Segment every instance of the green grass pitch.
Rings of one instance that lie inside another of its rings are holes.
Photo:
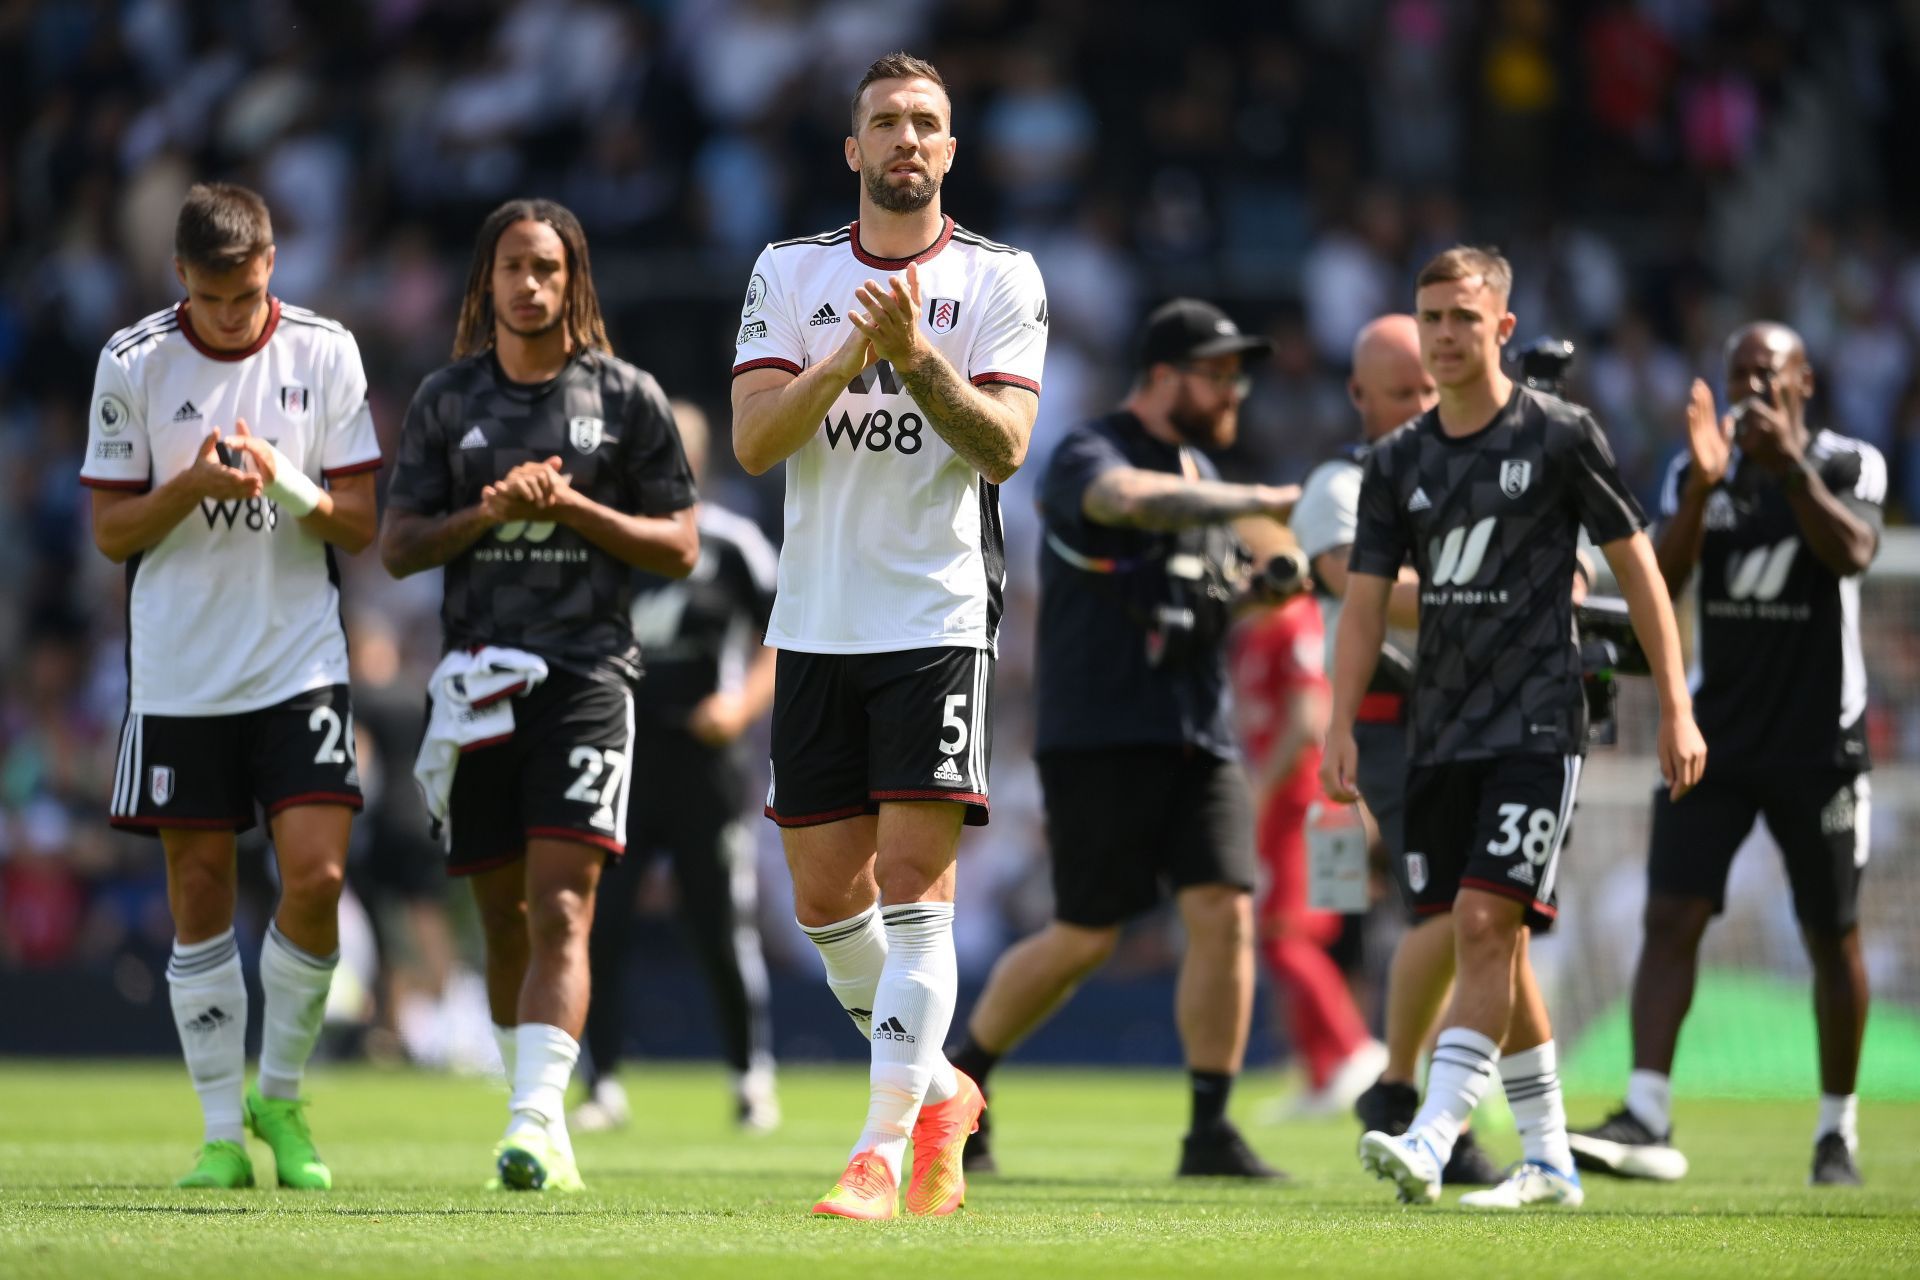
[[[309,1081],[313,1127],[339,1183],[333,1193],[175,1191],[198,1137],[196,1106],[178,1065],[0,1064],[0,1277],[457,1276],[544,1280],[567,1277],[702,1276],[1146,1277],[1153,1276],[1728,1276],[1920,1274],[1920,1103],[1862,1106],[1864,1189],[1807,1189],[1812,1103],[1686,1102],[1679,1121],[1695,1173],[1671,1188],[1589,1179],[1587,1208],[1509,1216],[1439,1208],[1406,1209],[1356,1167],[1353,1126],[1343,1120],[1266,1126],[1251,1119],[1278,1086],[1252,1077],[1234,1107],[1257,1148],[1295,1175],[1290,1187],[1175,1182],[1170,1176],[1186,1098],[1176,1073],[1005,1071],[996,1080],[997,1151],[1007,1174],[974,1182],[967,1209],[947,1220],[862,1224],[808,1218],[807,1205],[833,1181],[864,1108],[864,1074],[851,1069],[794,1069],[782,1076],[786,1127],[766,1139],[736,1135],[719,1071],[639,1066],[627,1076],[638,1114],[628,1132],[579,1139],[587,1194],[559,1199],[484,1192],[489,1152],[505,1117],[500,1085],[357,1068],[320,1071]],[[1604,1099],[1575,1100],[1574,1120],[1598,1118]],[[256,1171],[270,1183],[271,1157],[253,1142]],[[1516,1155],[1509,1133],[1489,1136],[1498,1155]]]

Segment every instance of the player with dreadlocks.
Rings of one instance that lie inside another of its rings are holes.
[[[405,419],[381,542],[382,561],[397,578],[444,565],[443,660],[430,681],[432,709],[416,772],[446,839],[450,875],[470,877],[486,935],[488,996],[512,1086],[508,1130],[494,1153],[500,1185],[510,1190],[571,1189],[581,1186],[563,1116],[563,1098],[577,1057],[589,998],[588,938],[600,869],[624,850],[640,658],[629,621],[636,568],[684,578],[698,559],[693,481],[667,399],[651,375],[613,356],[593,287],[585,235],[572,213],[547,200],[513,200],[493,212],[480,228],[451,364],[424,380]]]

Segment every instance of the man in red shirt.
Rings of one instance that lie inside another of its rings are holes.
[[[1324,670],[1324,631],[1317,601],[1305,594],[1244,624],[1234,636],[1231,667],[1240,732],[1258,812],[1257,846],[1268,884],[1258,914],[1259,951],[1277,986],[1287,993],[1291,1042],[1305,1065],[1312,1090],[1300,1110],[1314,1113],[1342,1111],[1378,1076],[1385,1059],[1385,1049],[1369,1035],[1342,974],[1326,951],[1341,931],[1339,914],[1308,909],[1306,827],[1310,806],[1324,799],[1317,777],[1330,693]]]

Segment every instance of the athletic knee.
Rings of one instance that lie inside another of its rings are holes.
[[[590,932],[592,916],[592,895],[572,887],[548,889],[534,894],[528,903],[525,917],[527,938],[534,948],[544,950],[563,949],[584,945]]]
[[[1186,890],[1181,894],[1180,909],[1191,941],[1232,950],[1250,947],[1253,934],[1251,894],[1237,886],[1209,885]]]
[[[334,859],[322,857],[287,859],[281,867],[283,900],[299,909],[331,911],[337,907],[344,885],[344,867]]]
[[[1713,915],[1713,905],[1709,900],[1653,894],[1648,898],[1643,917],[1645,950],[1669,955],[1680,953],[1690,955],[1696,950]]]
[[[1051,946],[1075,979],[1082,978],[1102,966],[1112,955],[1117,945],[1119,930],[1118,926],[1093,928],[1056,922],[1049,929]]]
[[[1851,968],[1858,951],[1858,927],[1851,927],[1844,930],[1805,928],[1803,934],[1808,957],[1817,971],[1833,971]]]
[[[1464,901],[1457,903],[1452,915],[1456,948],[1462,959],[1499,961],[1511,955],[1518,943],[1521,921],[1516,914],[1493,902]]]

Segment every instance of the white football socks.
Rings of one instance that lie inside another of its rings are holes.
[[[1815,1142],[1828,1133],[1840,1133],[1850,1152],[1858,1153],[1857,1094],[1835,1095],[1822,1093],[1820,1101],[1819,1119],[1815,1134]]]
[[[821,955],[830,989],[854,1022],[863,1040],[870,1040],[873,1029],[873,1012],[876,993],[888,952],[888,940],[877,903],[855,917],[821,926],[801,926]]]
[[[1557,1074],[1557,1051],[1551,1038],[1540,1046],[1502,1056],[1498,1064],[1505,1094],[1523,1142],[1523,1150],[1526,1160],[1542,1163],[1561,1173],[1572,1174],[1574,1166],[1568,1139],[1563,1096]]]
[[[1498,1044],[1482,1034],[1466,1027],[1451,1027],[1440,1032],[1429,1066],[1426,1098],[1407,1135],[1427,1142],[1443,1167],[1464,1125],[1493,1079],[1499,1056]]]
[[[514,1084],[517,1052],[517,1026],[493,1023],[492,1030],[504,1073],[510,1089]]]
[[[1643,1069],[1634,1069],[1630,1076],[1625,1098],[1625,1106],[1630,1113],[1653,1132],[1656,1137],[1665,1140],[1670,1135],[1672,1090],[1670,1077],[1665,1073]]]
[[[577,1041],[563,1029],[548,1024],[522,1023],[515,1028],[516,1054],[508,1135],[530,1125],[544,1129],[558,1141],[564,1141],[564,1098],[581,1049]]]
[[[957,1001],[958,972],[953,940],[953,903],[920,902],[883,907],[881,912],[887,937],[886,961],[875,993],[869,1116],[853,1153],[876,1150],[899,1177],[912,1127],[924,1101],[951,1098],[957,1089],[955,1076],[942,1051]]]
[[[176,940],[167,970],[170,1002],[192,1084],[201,1101],[207,1141],[243,1142],[243,1097],[248,999],[235,935],[232,929],[200,943],[184,944]]]
[[[260,972],[264,998],[263,1029],[258,1076],[259,1090],[265,1098],[298,1099],[304,1070],[322,1029],[328,992],[339,957],[338,949],[330,956],[318,957],[293,945],[275,924],[270,922],[262,949]]]

